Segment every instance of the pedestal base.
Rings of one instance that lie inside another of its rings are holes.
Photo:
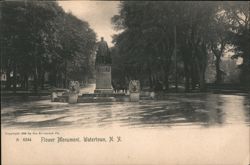
[[[113,93],[113,89],[95,89],[94,93],[101,94],[112,94]]]
[[[73,104],[77,103],[78,98],[78,94],[72,93],[73,94],[69,94],[68,101],[69,104]]]
[[[140,93],[130,93],[130,101],[133,102],[138,102],[140,99]]]
[[[56,92],[52,92],[51,97],[51,102],[53,102],[58,98]]]
[[[97,65],[96,68],[96,90],[103,89],[112,89],[111,80],[111,66],[109,65]]]

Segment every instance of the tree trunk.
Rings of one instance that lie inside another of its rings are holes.
[[[9,90],[11,86],[11,82],[10,73],[11,72],[9,67],[6,72],[6,89]]]
[[[37,55],[38,57],[37,47],[35,47],[34,58],[35,58],[34,65],[35,65],[34,68],[35,68],[34,75],[34,92],[37,93],[38,91],[38,78],[39,80],[38,73],[38,62]]]
[[[169,90],[169,76],[168,72],[165,72],[164,80],[165,90]]]
[[[185,71],[185,92],[190,92],[190,73],[188,68],[184,63],[185,67],[184,65]]]
[[[201,73],[199,76],[200,86],[200,91],[203,92],[206,90],[205,83],[204,74]]]
[[[206,91],[206,85],[205,78],[205,74],[207,63],[207,55],[206,46],[204,42],[203,41],[202,46],[201,53],[203,54],[202,59],[200,62],[201,63],[198,63],[198,60],[197,63],[198,64],[201,64],[198,66],[199,70],[199,75],[200,87],[200,91],[202,92]]]
[[[216,82],[214,83],[218,84],[221,83],[221,79],[222,81],[221,77],[220,64],[220,57],[218,56],[216,56],[216,63],[215,61],[216,69]]]
[[[24,76],[25,86],[25,88],[28,92],[29,88],[29,80],[28,79],[29,77],[26,73]]]
[[[13,92],[16,93],[17,79],[17,73],[16,64],[14,64],[13,75]]]
[[[21,75],[21,89],[24,90],[25,90],[25,79],[24,75]]]
[[[149,63],[148,66],[148,76],[150,89],[153,89],[153,85],[152,72],[150,66],[149,68]]]
[[[169,67],[167,67],[171,64],[164,62],[166,63],[161,64],[164,66],[161,66],[161,71],[163,79],[163,84],[164,82],[163,86],[164,84],[166,92],[168,89],[169,91]]]
[[[38,91],[38,73],[37,66],[35,66],[34,79],[34,92],[37,93]]]
[[[185,77],[185,92],[190,92],[190,77],[188,73]]]
[[[63,83],[64,88],[67,88],[67,78],[68,80],[67,75],[67,61],[65,59],[65,64],[64,77],[64,85]]]
[[[198,82],[199,76],[197,74],[196,66],[194,65],[192,65],[191,74],[191,84],[192,90],[195,90],[196,86],[197,85],[199,81]]]
[[[199,74],[199,79],[200,91],[202,92],[206,91],[205,75],[205,69],[206,69],[203,65],[201,68],[200,67],[198,72]]]
[[[215,64],[216,68],[216,78],[215,83],[217,84],[221,83],[222,79],[222,77],[220,69],[220,65],[221,57],[223,53],[223,51],[225,47],[225,43],[223,42],[222,41],[220,50],[218,50],[217,46],[212,46],[212,51],[216,58]]]
[[[153,89],[153,84],[151,75],[148,76],[149,80],[149,83],[150,89]]]
[[[45,80],[44,75],[45,77],[45,73],[46,72],[42,71],[41,70],[40,81],[41,79],[40,84],[41,89],[44,89],[44,84]]]

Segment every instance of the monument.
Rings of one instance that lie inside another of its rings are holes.
[[[96,88],[94,92],[94,93],[103,94],[109,94],[113,93],[113,91],[111,83],[111,64],[112,62],[110,53],[107,42],[105,41],[103,37],[101,37],[101,41],[98,43],[98,47],[96,55],[95,65],[96,71]]]
[[[101,37],[101,41],[98,43],[98,47],[96,55],[95,65],[96,73],[96,87],[94,91],[94,93],[80,93],[80,86],[78,82],[76,81],[71,81],[69,85],[69,92],[65,92],[62,96],[53,96],[56,94],[52,93],[52,101],[61,102],[65,102],[66,99],[70,104],[78,103],[103,102],[114,102],[127,101],[138,102],[140,99],[140,82],[137,80],[131,80],[129,85],[129,89],[130,93],[128,96],[126,93],[114,93],[113,90],[112,86],[111,69],[111,65],[112,61],[110,53],[107,42],[105,41],[103,37]]]

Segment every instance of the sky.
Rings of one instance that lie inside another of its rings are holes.
[[[118,14],[119,10],[119,1],[58,1],[59,5],[67,12],[70,12],[77,17],[82,20],[87,21],[92,29],[96,32],[98,42],[100,39],[100,37],[104,37],[104,38],[107,42],[109,46],[113,46],[112,41],[112,35],[118,32],[113,29],[111,22],[111,20],[112,16]]]

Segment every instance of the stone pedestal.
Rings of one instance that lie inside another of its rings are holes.
[[[95,89],[94,93],[101,94],[112,94],[113,93],[113,89]]]
[[[69,92],[68,99],[68,103],[72,104],[77,103],[78,97],[78,95],[80,91],[80,85],[78,81],[70,81],[69,86]]]
[[[131,80],[129,84],[130,99],[131,102],[136,102],[140,100],[140,84],[139,80]]]
[[[104,94],[108,94],[113,93],[113,91],[111,83],[111,66],[109,65],[101,65],[101,64],[96,66],[96,88],[94,92],[95,93]]]
[[[155,98],[155,92],[150,92],[150,98],[153,99]]]
[[[69,93],[68,99],[68,103],[73,104],[77,103],[78,98],[78,94],[76,93]]]
[[[138,102],[140,99],[140,93],[130,93],[130,101],[133,102]]]
[[[57,92],[52,92],[51,97],[51,102],[57,101],[56,100],[58,97],[56,93]]]

